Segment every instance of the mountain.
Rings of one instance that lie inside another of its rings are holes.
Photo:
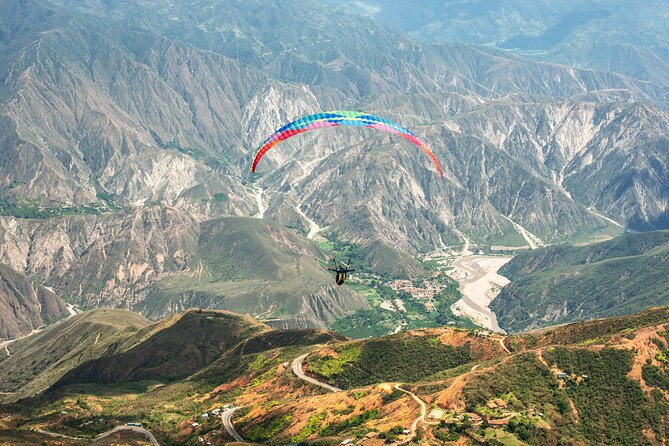
[[[214,370],[229,363],[224,359],[241,351],[249,355],[278,347],[304,345],[347,339],[341,336],[317,330],[291,330],[273,331],[263,324],[248,317],[227,312],[210,310],[189,310],[153,324],[139,314],[117,309],[96,309],[79,314],[60,324],[54,325],[38,333],[17,341],[7,348],[11,355],[1,358],[0,369],[5,377],[1,390],[6,401],[13,401],[37,395],[48,389],[52,391],[77,383],[118,384],[148,380],[172,381],[181,379],[197,372],[205,376],[204,370]]]
[[[505,352],[498,338],[478,337],[473,331],[459,330],[451,330],[442,328],[417,332],[409,331],[396,335],[344,344],[336,347],[327,347],[310,355],[307,364],[307,369],[311,374],[328,383],[345,389],[362,387],[382,382],[408,381],[415,382],[430,378],[435,374],[451,369],[492,359],[502,356]]]
[[[662,308],[622,317],[570,324],[551,329],[504,337],[481,332],[446,328],[410,331],[377,339],[353,341],[322,330],[271,330],[245,317],[214,311],[190,311],[160,323],[130,331],[116,340],[118,345],[134,346],[119,353],[104,354],[72,369],[60,383],[42,395],[3,408],[2,438],[16,443],[40,429],[74,437],[70,440],[43,436],[35,440],[49,444],[91,437],[126,422],[142,422],[161,442],[187,444],[203,439],[217,445],[231,441],[214,409],[230,403],[238,407],[232,422],[242,437],[257,444],[280,444],[290,442],[314,442],[336,445],[348,437],[365,446],[407,438],[403,433],[415,420],[420,441],[429,443],[487,441],[496,438],[503,444],[537,444],[556,445],[567,442],[589,445],[601,444],[660,445],[663,441],[668,367],[664,358],[669,350],[669,310]],[[307,353],[303,371],[321,380],[330,379],[346,389],[332,393],[295,376],[289,362]],[[418,400],[433,413],[425,424]],[[91,312],[99,320],[122,313]],[[41,335],[33,335],[32,346],[48,340]],[[120,367],[120,360],[132,360],[133,367]],[[220,350],[208,341],[220,339]],[[19,364],[33,360],[27,355]],[[84,351],[95,346],[86,342]],[[176,360],[188,356],[194,361]]]
[[[55,383],[66,373],[89,360],[121,350],[129,338],[148,326],[149,321],[137,314],[125,310],[107,309],[98,309],[73,316],[59,324],[50,326],[40,332],[23,339],[18,340],[7,347],[8,356],[4,356],[0,362],[0,371],[3,377],[0,389],[5,399],[14,400],[33,395],[43,391]]]
[[[579,320],[629,314],[650,307],[668,305],[669,299],[666,274],[669,258],[669,232],[661,231],[626,235],[609,241],[587,246],[558,245],[519,254],[500,270],[500,274],[510,277],[511,281],[493,301],[491,307],[498,317],[499,324],[506,330],[518,331]]]
[[[275,324],[287,324],[291,326],[318,327],[359,309],[369,308],[369,304],[361,296],[347,288],[334,285],[331,274],[325,271],[319,262],[328,258],[316,244],[278,224],[259,219],[230,217],[208,220],[201,225],[196,254],[189,261],[185,270],[162,279],[152,285],[146,298],[136,306],[143,313],[157,318],[188,307],[219,308],[259,315]]]
[[[50,290],[32,281],[23,274],[13,270],[4,264],[0,264],[0,338],[11,339],[30,333],[32,330],[57,321],[69,315],[67,304],[59,297]]]
[[[325,259],[326,255],[314,244],[302,236],[273,223],[257,219],[231,217],[200,222],[196,215],[172,207],[156,205],[131,211],[95,216],[83,216],[50,220],[0,219],[0,225],[5,227],[0,246],[0,256],[14,268],[25,269],[33,277],[39,277],[52,286],[57,293],[70,296],[81,306],[117,306],[138,308],[151,318],[159,318],[194,306],[232,309],[257,314],[266,313],[274,318],[297,318],[293,325],[317,326],[368,305],[359,296],[346,288],[335,287],[330,276],[315,259]],[[28,251],[24,250],[26,245],[33,247]],[[264,263],[256,263],[261,256]]]
[[[537,59],[575,66],[619,73],[646,80],[667,85],[668,48],[664,37],[667,33],[666,18],[669,14],[669,7],[662,1],[635,2],[628,0],[582,2],[575,0],[568,1],[542,0],[529,5],[516,0],[466,2],[457,0],[421,2],[410,7],[398,0],[371,0],[335,2],[324,0],[327,4],[370,17],[398,28],[421,40],[432,41],[449,41],[503,48]]]
[[[0,260],[87,308],[104,305],[136,309],[155,319],[194,306],[225,308],[278,319],[281,326],[322,326],[367,305],[352,291],[323,287],[325,276],[310,262],[298,273],[301,291],[293,295],[282,280],[259,280],[257,293],[250,297],[225,277],[228,272],[207,271],[207,279],[195,284],[196,261],[211,269],[200,252],[211,248],[202,237],[223,218],[257,216],[311,236],[345,241],[363,251],[361,267],[388,276],[404,277],[425,272],[417,258],[436,249],[458,250],[463,246],[520,248],[548,243],[601,240],[622,233],[624,227],[646,230],[667,227],[667,116],[660,108],[669,93],[667,86],[613,73],[538,62],[501,50],[453,43],[423,43],[364,17],[339,12],[315,0],[299,5],[284,1],[163,2],[29,1],[3,0],[1,65],[8,68],[3,77],[0,132],[5,162],[0,168]],[[314,132],[284,143],[269,152],[256,176],[248,174],[249,156],[266,135],[286,121],[308,112],[344,107],[379,113],[403,123],[427,141],[445,166],[444,180],[438,179],[428,161],[402,140],[363,129]]]
[[[100,357],[91,359],[69,370],[54,384],[53,388],[75,383],[116,383],[156,379],[173,380],[186,377],[204,366],[209,364],[241,341],[268,328],[250,318],[224,312],[193,310],[174,316],[147,328],[149,333],[139,332],[131,339],[125,341],[130,343],[129,347],[117,352],[108,352]]]

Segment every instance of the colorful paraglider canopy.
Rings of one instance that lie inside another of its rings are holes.
[[[273,147],[282,141],[299,134],[316,129],[328,127],[350,126],[365,127],[396,134],[418,146],[430,157],[441,177],[443,173],[440,163],[431,150],[409,130],[387,119],[361,112],[351,111],[330,111],[305,116],[284,125],[267,138],[259,148],[254,158],[251,168],[251,172],[255,172],[260,159]]]

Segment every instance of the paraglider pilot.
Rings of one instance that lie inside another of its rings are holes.
[[[336,259],[333,259],[333,267],[328,268],[329,271],[335,272],[336,285],[342,286],[346,280],[348,273],[356,271],[355,269],[349,268],[350,260],[346,263],[341,262],[341,265],[337,265]]]

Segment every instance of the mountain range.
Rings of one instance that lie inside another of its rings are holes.
[[[618,73],[667,85],[667,33],[666,18],[669,14],[669,7],[662,1],[637,2],[625,0],[583,2],[576,0],[567,1],[541,0],[530,5],[516,0],[488,1],[426,1],[409,5],[397,0],[358,0],[339,2],[327,1],[330,5],[373,18],[398,28],[421,40],[432,41],[448,41],[502,48],[539,60]]]
[[[262,216],[301,233],[342,239],[366,249],[366,263],[403,277],[418,270],[407,257],[466,246],[519,248],[547,243],[600,240],[622,233],[622,227],[642,230],[667,228],[667,115],[662,109],[669,90],[662,82],[620,74],[539,62],[500,50],[456,43],[422,42],[355,13],[343,13],[314,0],[298,5],[284,1],[171,2],[3,1],[0,38],[3,71],[1,136],[3,145],[0,260],[84,308],[105,305],[138,309],[155,319],[198,303],[260,315],[272,307],[269,302],[242,309],[219,291],[201,294],[195,289],[164,293],[162,287],[174,277],[191,274],[203,230],[219,217]],[[281,123],[305,113],[344,106],[379,113],[404,123],[427,141],[445,166],[444,180],[439,180],[426,161],[402,141],[360,130],[314,132],[278,146],[269,153],[255,177],[247,171],[254,148]],[[306,295],[323,294],[327,310],[313,310],[284,300],[280,284],[268,280],[261,287],[286,313],[299,326],[320,326],[365,304],[357,297],[327,288],[311,288]]]

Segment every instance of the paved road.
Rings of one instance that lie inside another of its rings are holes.
[[[160,444],[151,432],[142,427],[134,426],[121,425],[101,434],[92,441],[96,442],[109,436],[121,431],[130,431],[142,434],[148,438],[153,446],[160,446]],[[39,429],[37,429],[36,432],[52,437],[59,438],[64,438],[78,440],[85,440],[84,438],[71,436]]]
[[[95,438],[93,441],[96,442],[109,436],[115,433],[123,431],[130,431],[142,434],[148,438],[153,446],[161,446],[157,440],[151,432],[142,427],[136,426],[121,425],[116,427],[111,430],[104,433]]]
[[[342,390],[338,388],[325,383],[319,381],[313,378],[306,375],[302,370],[302,366],[305,359],[308,355],[308,353],[298,357],[293,361],[292,368],[293,372],[297,377],[310,383],[324,388],[332,392],[341,392]]]
[[[224,426],[227,432],[238,442],[244,442],[244,440],[236,431],[232,422],[232,417],[234,413],[238,408],[234,408],[228,409],[221,413],[221,418]]]

